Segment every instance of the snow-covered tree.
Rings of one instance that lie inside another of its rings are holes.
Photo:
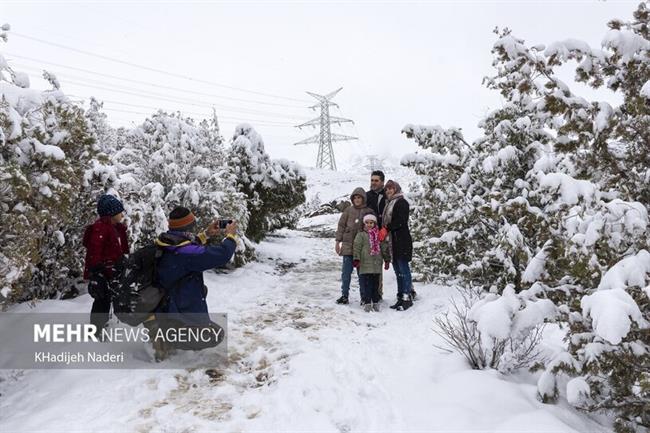
[[[530,258],[548,239],[548,224],[538,205],[529,177],[536,168],[535,164],[551,150],[552,136],[545,130],[546,118],[538,115],[540,90],[536,87],[536,70],[525,66],[527,62],[536,62],[539,55],[536,50],[527,50],[520,41],[504,30],[495,46],[495,66],[498,72],[496,76],[486,80],[488,87],[499,91],[506,100],[504,106],[488,114],[480,124],[484,131],[482,136],[471,144],[466,143],[459,130],[407,125],[403,130],[409,137],[413,137],[423,149],[431,150],[430,154],[405,156],[402,163],[413,167],[426,178],[417,189],[418,198],[415,205],[415,234],[420,242],[416,251],[416,269],[430,278],[435,275],[459,275],[468,282],[498,291],[512,282],[518,292],[522,287],[522,275]]]
[[[93,138],[84,118],[83,110],[68,100],[58,87],[58,83],[53,75],[46,72],[44,76],[53,86],[53,90],[41,91],[31,90],[24,74],[14,71],[0,55],[0,177],[2,184],[0,198],[0,211],[3,227],[0,237],[0,292],[5,301],[12,302],[38,297],[53,297],[69,291],[80,274],[82,256],[81,237],[83,224],[92,210],[81,180],[93,156]]]
[[[236,219],[245,231],[248,221],[248,213],[244,195],[236,190],[236,179],[226,163],[226,151],[221,142],[214,123],[202,122],[198,125],[190,118],[185,118],[179,113],[167,113],[160,111],[144,121],[142,125],[130,131],[118,133],[119,150],[112,155],[109,165],[99,163],[95,165],[90,182],[99,182],[106,190],[115,192],[124,200],[130,235],[136,247],[150,241],[159,233],[167,229],[167,217],[170,210],[179,205],[192,209],[201,225],[206,225],[215,219],[224,218]]]
[[[249,124],[242,124],[236,127],[228,153],[228,164],[237,179],[237,188],[246,195],[246,201],[250,217],[248,226],[246,230],[246,236],[255,242],[259,242],[269,230],[296,223],[298,215],[290,211],[305,202],[306,176],[297,165],[286,160],[271,160],[265,151],[262,138]]]
[[[499,292],[512,283],[518,295],[555,303],[554,314],[545,316],[566,324],[567,346],[544,365],[538,384],[540,399],[548,402],[565,395],[573,405],[586,410],[610,410],[616,414],[615,426],[618,432],[641,431],[649,426],[650,320],[648,313],[650,270],[648,263],[648,181],[649,175],[648,94],[650,87],[650,41],[648,37],[648,9],[646,1],[639,6],[631,22],[613,21],[600,49],[591,49],[587,43],[573,40],[529,47],[506,30],[501,32],[494,48],[496,75],[485,80],[487,87],[499,91],[505,101],[504,106],[484,117],[482,137],[468,145],[457,130],[408,125],[403,131],[431,153],[406,156],[402,163],[413,166],[422,177],[415,201],[416,268],[430,278],[442,275],[458,276],[465,285],[481,285]],[[615,108],[605,101],[590,101],[578,95],[557,76],[558,66],[577,59],[576,80],[619,93],[623,102]],[[466,317],[476,325],[477,317]]]

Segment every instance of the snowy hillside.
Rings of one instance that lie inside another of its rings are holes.
[[[545,405],[536,400],[536,375],[525,373],[507,377],[493,370],[473,371],[460,355],[446,354],[434,346],[442,343],[432,329],[432,320],[446,311],[457,291],[452,287],[415,284],[420,298],[406,313],[389,310],[385,301],[379,313],[364,313],[359,306],[358,286],[354,282],[349,307],[333,303],[339,293],[339,259],[334,253],[334,240],[323,235],[333,229],[339,215],[327,215],[301,220],[296,230],[278,230],[258,246],[259,260],[227,274],[206,274],[210,310],[229,313],[229,365],[208,377],[203,370],[46,370],[1,371],[0,376],[0,430],[4,432],[60,432],[121,431],[154,432],[263,431],[380,431],[607,432],[610,428],[564,405]],[[318,194],[323,201],[347,194],[356,186],[367,186],[368,176],[364,173],[339,173],[308,170],[308,200]],[[38,301],[31,311],[89,312],[92,298],[85,296],[65,301]],[[392,299],[396,284],[392,269],[384,274],[385,299]],[[546,342],[549,350],[560,341],[561,335],[551,329]],[[402,169],[393,177],[407,186],[408,172]],[[32,307],[24,304],[14,306],[12,311],[26,311]]]
[[[370,170],[364,167],[357,168],[346,171],[333,171],[314,168],[303,168],[307,175],[307,182],[308,188],[305,194],[307,203],[318,197],[321,202],[327,202],[342,197],[348,197],[351,192],[357,187],[369,188],[370,180]],[[416,176],[412,169],[401,166],[388,166],[383,168],[387,180],[392,179],[400,183],[405,192],[408,193],[410,183],[416,181]]]

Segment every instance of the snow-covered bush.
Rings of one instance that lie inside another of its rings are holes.
[[[481,285],[493,291],[500,291],[508,284],[514,284],[516,292],[522,289],[522,274],[529,260],[550,236],[548,220],[540,208],[530,176],[536,169],[536,163],[551,150],[552,136],[545,130],[546,118],[537,115],[538,94],[534,90],[535,71],[531,69],[513,74],[501,64],[511,66],[503,57],[507,47],[519,47],[520,42],[504,31],[494,49],[499,75],[487,81],[489,88],[499,90],[506,99],[504,106],[488,114],[481,122],[484,134],[471,144],[466,143],[459,129],[408,125],[402,131],[430,153],[404,156],[401,164],[413,167],[425,179],[415,186],[414,231],[417,240],[415,269],[429,279],[440,275],[459,276],[473,285]]]
[[[92,199],[80,180],[94,155],[93,138],[85,120],[83,110],[71,102],[59,89],[55,77],[45,72],[44,77],[53,84],[53,90],[41,91],[31,90],[25,75],[12,69],[0,54],[0,217],[2,224],[0,235],[0,299],[5,303],[40,297],[53,297],[70,291],[81,274],[82,254],[81,238],[84,222],[92,212]]]
[[[87,111],[66,98],[55,76],[47,72],[42,75],[53,87],[45,92],[30,90],[28,76],[13,69],[0,55],[0,216],[3,228],[0,232],[0,303],[5,304],[29,299],[74,294],[81,279],[85,250],[81,244],[84,227],[96,219],[96,200],[102,193],[113,193],[124,202],[132,250],[151,241],[156,234],[167,229],[167,216],[174,206],[183,205],[193,210],[203,227],[216,218],[237,219],[243,233],[250,233],[257,242],[270,230],[295,223],[299,215],[296,206],[304,202],[305,177],[298,168],[288,161],[272,161],[264,151],[261,138],[248,126],[238,128],[240,139],[235,138],[230,149],[224,146],[216,116],[198,123],[177,113],[157,112],[134,129],[111,128],[99,102],[91,98]],[[253,257],[253,244],[244,235],[236,261],[240,264]],[[7,26],[3,26],[0,38],[6,41]]]
[[[435,331],[445,344],[437,347],[449,351],[456,351],[462,354],[474,369],[493,368],[505,373],[522,368],[531,367],[536,363],[543,361],[543,356],[539,347],[545,320],[555,315],[555,306],[551,301],[528,296],[524,293],[516,294],[513,285],[508,285],[501,295],[483,293],[479,290],[461,289],[459,298],[452,300],[451,310],[434,319]]]
[[[265,151],[262,138],[249,124],[242,124],[236,127],[228,153],[227,163],[235,177],[238,191],[245,193],[247,208],[250,216],[245,232],[247,237],[257,243],[264,237],[265,233],[275,228],[295,224],[299,216],[297,212],[290,212],[295,208],[305,202],[306,176],[297,165],[285,160],[271,160]]]
[[[200,226],[207,226],[213,219],[226,218],[236,219],[245,232],[248,221],[248,212],[246,208],[246,197],[236,189],[236,179],[226,163],[227,154],[217,133],[208,121],[196,124],[193,119],[184,117],[179,113],[166,113],[160,110],[133,130],[117,132],[118,150],[112,155],[108,164],[97,163],[88,177],[88,182],[102,185],[104,189],[116,193],[124,201],[130,237],[137,247],[153,240],[156,235],[167,229],[167,216],[174,207],[180,205],[190,208],[196,215]]]
[[[440,276],[458,276],[463,284],[487,287],[502,302],[510,283],[517,295],[555,303],[555,319],[566,329],[566,347],[543,366],[537,389],[542,400],[550,402],[564,395],[571,404],[588,411],[613,410],[617,432],[635,432],[650,427],[650,337],[648,316],[650,271],[646,264],[650,242],[648,221],[650,166],[650,15],[647,1],[640,4],[631,22],[611,21],[600,50],[576,40],[529,47],[507,30],[499,32],[494,48],[496,75],[485,80],[487,87],[499,91],[506,103],[482,120],[483,136],[468,145],[456,129],[407,125],[403,131],[429,153],[405,156],[403,164],[413,166],[423,178],[415,200],[416,269],[430,279]],[[618,107],[602,101],[586,101],[556,76],[559,66],[576,59],[576,80],[618,93],[622,102]],[[504,323],[510,315],[502,312]]]

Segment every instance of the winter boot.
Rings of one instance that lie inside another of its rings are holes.
[[[378,302],[374,302],[373,301],[372,306],[373,311],[378,312],[380,311],[380,307]]]
[[[395,309],[398,311],[402,311],[406,310],[412,306],[413,305],[413,301],[411,299],[411,295],[409,294],[404,294],[402,295],[401,304]]]
[[[399,294],[397,297],[397,302],[393,305],[390,306],[391,309],[396,309],[400,307],[402,303],[401,297]]]
[[[156,319],[154,314],[152,314],[143,322],[143,326],[148,329],[149,333],[149,337],[154,351],[154,358],[157,363],[164,360],[170,355],[172,351],[167,342],[162,339],[155,338],[160,328],[159,322]]]
[[[363,308],[365,312],[371,312],[372,310],[372,302],[371,304],[370,302],[363,305]]]
[[[341,296],[340,298],[336,300],[336,303],[339,304],[349,304],[349,300],[347,296]]]

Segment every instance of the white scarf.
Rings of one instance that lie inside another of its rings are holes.
[[[389,225],[392,219],[393,209],[395,204],[399,199],[403,197],[403,193],[399,192],[401,193],[396,193],[391,197],[384,210],[382,217],[382,225],[384,226]]]

